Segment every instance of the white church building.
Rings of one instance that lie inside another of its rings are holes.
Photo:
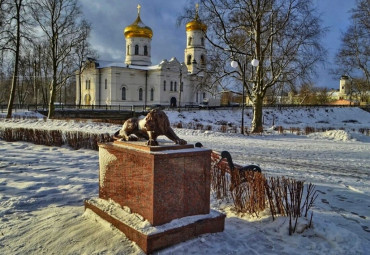
[[[175,57],[169,60],[162,60],[158,65],[152,65],[151,58],[151,41],[153,34],[152,29],[143,23],[140,16],[140,6],[139,4],[137,19],[123,30],[126,42],[126,49],[125,62],[120,63],[103,61],[90,58],[86,60],[81,76],[81,93],[79,90],[79,80],[77,76],[76,97],[76,103],[81,95],[81,104],[86,105],[102,105],[145,106],[158,105],[175,107],[201,103],[209,94],[200,90],[198,85],[202,75],[202,71],[206,65],[206,53],[204,33],[206,32],[207,26],[201,22],[197,13],[194,19],[186,24],[186,45],[184,57],[184,62],[180,63]]]

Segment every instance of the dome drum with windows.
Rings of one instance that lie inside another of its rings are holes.
[[[144,24],[141,20],[140,15],[140,10],[141,6],[139,4],[138,7],[138,15],[136,19],[131,25],[127,26],[124,30],[124,34],[125,38],[140,37],[148,38],[152,38],[153,34],[152,29]]]

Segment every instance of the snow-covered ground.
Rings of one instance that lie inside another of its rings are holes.
[[[225,232],[207,235],[164,249],[156,254],[368,254],[370,247],[370,137],[356,132],[361,128],[370,128],[370,114],[357,108],[334,108],[308,109],[289,109],[282,111],[271,109],[265,109],[264,119],[266,132],[262,135],[243,136],[239,134],[217,132],[220,121],[240,125],[240,110],[211,111],[167,112],[172,124],[182,122],[184,127],[190,123],[199,123],[212,126],[212,130],[174,129],[177,134],[190,143],[201,142],[204,146],[217,151],[228,150],[233,157],[234,161],[242,165],[253,163],[260,165],[267,176],[285,176],[314,183],[319,194],[314,206],[313,228],[288,236],[288,219],[283,217],[272,222],[267,211],[258,218],[247,215],[236,215],[229,203],[217,201],[212,197],[212,208],[226,214]],[[98,196],[98,152],[90,150],[73,150],[67,147],[50,147],[21,142],[9,143],[0,139],[0,254],[143,254],[139,247],[127,239],[123,234],[88,211],[84,212],[83,200]],[[27,119],[18,119],[10,120],[0,119],[0,130],[6,127],[24,127],[66,130],[82,130],[99,133],[107,132],[112,134],[121,127],[116,125],[88,122],[31,120]],[[335,130],[307,135],[286,134],[278,134],[271,129],[273,119],[275,126],[282,126],[286,129],[293,127],[302,129],[308,126],[316,128],[335,128]],[[246,126],[250,125],[250,118],[246,114]]]

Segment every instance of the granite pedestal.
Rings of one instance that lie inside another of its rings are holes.
[[[99,180],[99,199],[106,201],[112,201],[120,207],[125,208],[130,208],[130,212],[140,215],[154,227],[162,230],[147,232],[139,229],[109,212],[105,207],[92,200],[85,201],[85,207],[90,209],[125,233],[128,238],[135,242],[147,253],[181,242],[205,233],[223,232],[225,215],[210,210],[210,183],[211,149],[196,148],[192,145],[179,145],[147,146],[142,142],[126,142],[116,141],[112,143],[99,144],[99,163],[100,167]],[[172,225],[173,220],[184,223]]]

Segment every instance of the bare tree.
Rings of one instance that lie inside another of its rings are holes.
[[[19,64],[21,53],[21,47],[24,39],[30,40],[27,35],[30,29],[27,14],[27,8],[28,0],[6,0],[1,2],[2,20],[2,28],[0,31],[0,47],[2,55],[6,52],[10,52],[12,56],[14,63],[11,87],[11,90],[8,103],[7,116],[5,117],[10,118],[12,115],[13,106],[18,79]]]
[[[364,90],[370,90],[370,74],[369,70],[370,54],[370,46],[369,42],[370,34],[370,6],[368,0],[358,0],[356,8],[352,9],[351,23],[344,34],[342,36],[342,44],[336,56],[337,69],[333,70],[333,74],[339,77],[344,74],[349,75],[354,78],[365,80]]]
[[[77,0],[39,0],[34,2],[32,10],[32,15],[39,25],[48,43],[48,56],[52,69],[52,77],[49,89],[50,93],[48,118],[54,118],[55,104],[57,89],[63,85],[70,76],[75,75],[72,73],[66,73],[65,63],[74,52],[75,47],[80,44],[84,37],[83,25],[81,27],[81,14],[80,7],[77,3]]]
[[[208,25],[208,31],[206,36],[212,48],[211,54],[218,54],[220,58],[219,65],[223,67],[223,73],[217,72],[220,79],[230,75],[241,80],[247,95],[253,104],[253,110],[252,132],[260,132],[262,128],[262,114],[263,100],[268,89],[283,83],[294,85],[294,81],[309,79],[317,63],[323,60],[325,56],[325,50],[321,47],[320,38],[325,30],[320,25],[320,21],[315,11],[313,1],[309,0],[200,0],[199,15],[204,23]],[[237,70],[232,70],[229,63],[233,60],[239,64]],[[181,20],[194,16],[189,8]],[[255,69],[249,62],[256,58],[259,62]]]

